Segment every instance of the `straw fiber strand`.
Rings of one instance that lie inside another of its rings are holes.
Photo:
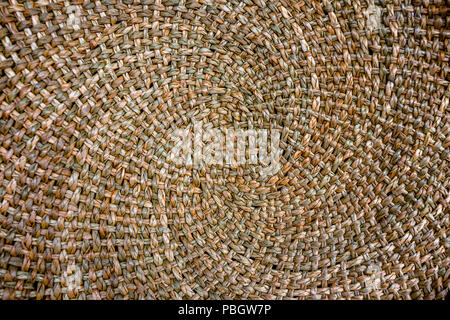
[[[444,0],[246,1],[204,0],[108,1],[9,1],[0,3],[0,298],[6,299],[444,299],[449,287],[449,107],[449,2]],[[206,128],[266,129],[280,131],[280,171],[264,177],[253,164],[246,163],[236,167],[177,165],[167,157],[175,143],[171,138],[176,128],[189,128],[195,119]]]

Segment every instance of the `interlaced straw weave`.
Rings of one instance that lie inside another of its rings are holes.
[[[238,0],[72,1],[8,1],[0,2],[0,298],[5,299],[431,299],[444,299],[449,287],[449,107],[449,3],[443,0],[385,0],[301,1]],[[206,127],[280,130],[281,170],[270,176],[261,176],[251,163],[235,167],[177,165],[166,159],[174,143],[170,136],[176,128],[187,128],[196,119]]]

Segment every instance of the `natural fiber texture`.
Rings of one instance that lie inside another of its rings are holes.
[[[0,297],[4,299],[259,299],[443,299],[449,289],[449,107],[449,3],[443,0],[313,1],[215,0],[181,1],[24,1],[0,2]],[[280,130],[281,170],[269,177],[261,176],[251,163],[232,168],[224,166],[176,166],[166,158],[174,144],[170,137],[175,128],[187,128],[195,118],[207,127]]]

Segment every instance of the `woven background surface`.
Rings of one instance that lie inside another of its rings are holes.
[[[449,95],[449,3],[443,0],[403,1],[271,1],[257,0],[235,1],[216,0],[194,1],[12,1],[0,4],[0,299],[443,299],[449,289]],[[281,169],[270,177],[260,176],[253,165],[188,167],[176,165],[166,158],[174,144],[169,140],[174,129],[188,127],[193,120],[201,121],[205,127],[280,130]]]

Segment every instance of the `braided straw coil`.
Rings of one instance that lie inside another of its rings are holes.
[[[444,299],[449,287],[449,107],[449,3],[443,0],[364,0],[318,1],[220,0],[68,1],[50,0],[28,1],[11,0],[0,2],[0,298],[7,299]],[[190,129],[195,120],[203,128],[279,131],[280,170],[265,176],[256,164],[246,162],[236,166],[178,164],[168,156],[176,141],[171,138],[177,128]]]

